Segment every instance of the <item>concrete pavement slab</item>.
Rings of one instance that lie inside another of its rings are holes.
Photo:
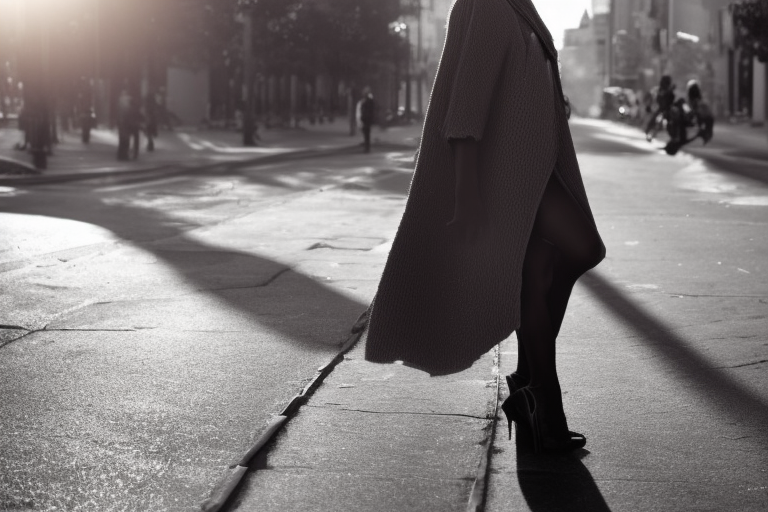
[[[494,356],[488,354],[467,371],[448,377],[430,378],[427,374],[399,365],[377,365],[363,361],[364,339],[330,375],[319,390],[277,438],[269,452],[255,466],[256,471],[248,476],[231,507],[236,510],[398,510],[442,511],[465,509],[487,439],[488,420],[495,393]]]
[[[38,332],[3,348],[3,369],[0,386],[4,391],[0,414],[0,500],[1,508],[27,507],[48,509],[54,506],[66,510],[188,510],[198,507],[222,471],[246,451],[272,411],[278,410],[319,364],[323,364],[335,350],[309,352],[283,338],[256,332],[214,333],[156,330],[135,332]],[[292,360],[287,371],[279,359]]]
[[[768,223],[765,207],[755,205],[736,208],[724,200],[767,193],[761,183],[716,171],[686,156],[675,159],[649,152],[618,168],[614,157],[589,155],[583,143],[581,161],[594,212],[608,249],[608,259],[582,279],[575,289],[558,343],[558,363],[570,427],[588,436],[586,449],[567,456],[533,457],[506,439],[506,429],[497,429],[486,510],[578,511],[727,510],[759,511],[768,508],[768,443],[764,426],[768,421],[768,348],[765,323],[768,314],[766,267],[767,241],[759,235]],[[514,370],[517,346],[510,342],[501,348],[502,373]]]

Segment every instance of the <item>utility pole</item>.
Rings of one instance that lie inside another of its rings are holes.
[[[51,103],[49,83],[50,79],[49,66],[49,21],[48,12],[43,8],[42,1],[25,1],[24,24],[24,63],[22,75],[24,86],[24,111],[25,121],[24,125],[25,139],[29,144],[33,159],[33,164],[36,168],[43,169],[47,168],[47,153],[50,149],[51,142],[50,109]]]
[[[410,35],[411,31],[410,27],[407,23],[405,26],[406,56],[406,75],[405,108],[405,120],[411,120],[411,106],[412,84],[412,56]]]
[[[417,16],[417,110],[419,115],[423,115],[423,88],[424,70],[423,47],[422,10],[422,0],[416,0],[418,4],[417,7],[418,11]]]
[[[608,35],[606,39],[607,49],[607,82],[606,86],[611,86],[613,77],[614,65],[614,42],[615,20],[617,4],[617,0],[610,0],[610,4],[608,16]]]
[[[251,6],[247,5],[240,15],[243,26],[243,98],[244,102],[243,123],[243,145],[249,147],[256,146],[255,138],[256,128],[254,116],[253,85],[254,80],[253,65],[253,15]]]

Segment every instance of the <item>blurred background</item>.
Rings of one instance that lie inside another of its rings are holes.
[[[379,124],[390,125],[418,121],[424,113],[442,49],[450,0],[177,0],[148,1],[102,0],[0,0],[0,123],[7,127],[17,125],[25,109],[31,122],[50,125],[50,138],[57,143],[59,130],[117,125],[122,98],[130,98],[152,131],[182,124],[243,130],[243,145],[254,145],[259,124],[266,128],[322,123],[344,116],[354,125],[354,107],[365,85],[373,88]],[[734,2],[723,0],[539,0],[535,1],[561,49],[561,69],[565,90],[577,115],[610,119],[629,118],[641,124],[662,75],[669,74],[680,88],[691,79],[697,80],[716,117],[734,122],[764,123],[766,115],[765,29],[768,9],[765,0]]]
[[[723,0],[592,0],[591,10],[584,12],[577,28],[565,30],[563,45],[560,55],[564,87],[576,111],[584,115],[612,118],[618,116],[618,108],[612,108],[612,103],[625,102],[634,108],[639,100],[641,107],[653,100],[648,94],[659,82],[662,75],[670,75],[680,90],[691,80],[698,81],[717,118],[764,124],[766,116],[766,28],[768,24],[768,3],[762,0],[738,2]]]
[[[43,95],[65,126],[78,122],[84,110],[93,108],[99,122],[113,125],[122,90],[157,109],[161,124],[241,125],[249,113],[271,126],[321,121],[348,113],[349,104],[367,84],[371,86],[383,113],[422,114],[442,48],[449,0],[316,0],[289,2],[282,0],[174,0],[148,1],[98,0],[0,0],[0,79],[0,102],[5,120],[19,115],[23,104]]]

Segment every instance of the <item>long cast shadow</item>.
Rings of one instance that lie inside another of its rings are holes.
[[[530,453],[518,437],[516,441],[517,451],[517,471],[519,486],[528,506],[532,512],[611,512],[590,472],[580,460],[590,452],[584,450],[566,455],[535,455]]]
[[[287,264],[254,254],[208,245],[189,236],[189,232],[200,226],[192,223],[186,225],[159,211],[128,205],[105,205],[96,197],[85,194],[77,197],[77,205],[55,204],[43,200],[31,201],[29,195],[3,199],[2,211],[69,219],[103,227],[113,233],[122,240],[127,241],[150,253],[180,274],[191,287],[199,293],[212,295],[232,309],[241,311],[258,323],[285,336],[290,341],[304,345],[308,348],[329,351],[335,350],[333,342],[344,341],[322,339],[311,334],[339,330],[339,335],[344,335],[368,305],[345,296],[309,277],[289,270]],[[271,282],[281,271],[289,272],[290,276],[283,274],[278,279],[291,279],[291,300],[275,305],[254,299],[247,290],[269,286]]]
[[[661,356],[663,361],[673,369],[679,378],[690,381],[698,393],[707,398],[720,410],[740,422],[747,423],[755,432],[765,432],[765,426],[768,422],[768,403],[764,397],[757,394],[720,370],[712,367],[712,362],[707,360],[682,337],[676,334],[670,326],[631,300],[625,292],[611,283],[597,272],[593,271],[583,276],[580,282],[589,288],[595,298],[618,320],[634,330],[642,341]],[[759,436],[759,442],[768,446],[768,436]]]

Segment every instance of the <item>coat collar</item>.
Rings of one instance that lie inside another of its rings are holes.
[[[549,59],[557,64],[558,56],[552,36],[537,11],[531,0],[507,0],[512,7],[530,26],[534,31],[547,52]]]

